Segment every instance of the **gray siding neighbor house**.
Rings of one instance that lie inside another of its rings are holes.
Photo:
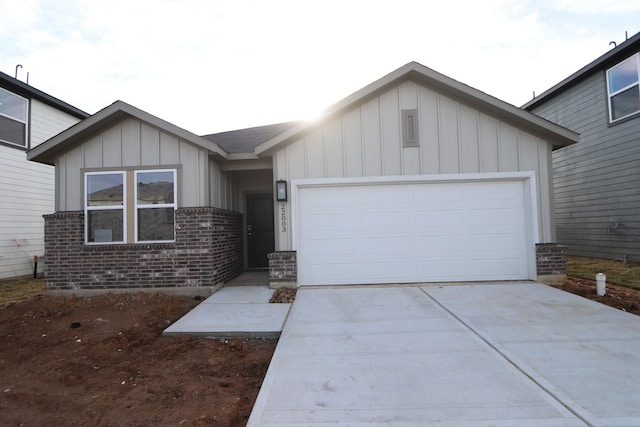
[[[580,134],[579,143],[556,150],[553,155],[557,241],[568,246],[568,254],[609,259],[640,261],[640,32],[525,104],[522,108]]]
[[[45,288],[51,290],[172,287],[195,292],[220,286],[244,270],[269,269],[271,286],[295,286],[503,280],[535,280],[548,275],[559,276],[555,261],[551,156],[553,148],[577,143],[578,134],[413,62],[390,73],[328,108],[320,119],[310,122],[290,122],[203,136],[199,136],[123,102],[118,101],[27,152],[30,160],[55,167],[56,183],[55,212],[45,216],[46,262]]]
[[[26,150],[35,147],[88,116],[88,114],[7,74],[0,72],[0,279],[29,275],[34,269],[34,256],[42,257],[44,253],[44,224],[43,215],[51,212],[54,206],[54,167],[27,161]]]

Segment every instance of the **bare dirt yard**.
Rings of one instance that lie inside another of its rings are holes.
[[[73,296],[42,296],[42,281],[0,281],[0,426],[120,426],[124,425],[145,426],[185,425],[190,426],[245,426],[276,345],[276,340],[223,340],[187,337],[162,337],[162,331],[200,302],[191,298],[142,293],[105,295],[81,298]],[[572,277],[560,288],[626,311],[640,315],[640,290],[607,283],[607,295],[598,298],[594,280]],[[606,266],[598,265],[584,271],[585,277],[594,277],[594,269],[607,272]],[[632,272],[626,280],[632,285],[640,283],[640,275]],[[282,292],[281,302],[292,301],[295,295]],[[623,268],[626,273],[637,265]]]
[[[245,426],[276,345],[276,340],[225,340],[184,337],[162,337],[162,331],[200,302],[189,298],[156,294],[136,293],[132,294],[110,294],[83,298],[42,296],[6,303],[0,307],[0,425],[5,426],[153,426],[176,425],[201,426]]]

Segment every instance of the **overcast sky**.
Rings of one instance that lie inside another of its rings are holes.
[[[91,114],[120,99],[199,135],[280,122],[311,118],[329,106],[412,60],[519,107],[531,98],[534,91],[539,94],[610,49],[609,41],[620,43],[640,30],[640,1],[636,0],[440,0],[436,1],[388,0],[312,0],[125,0],[0,0],[0,71],[13,76],[19,63],[18,78],[42,90]]]

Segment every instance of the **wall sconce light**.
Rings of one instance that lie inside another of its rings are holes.
[[[276,181],[276,200],[279,201],[287,201],[287,182],[284,180],[278,180],[280,181]]]

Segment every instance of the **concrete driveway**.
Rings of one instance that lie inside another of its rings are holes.
[[[364,425],[421,426],[640,426],[640,318],[541,284],[531,283],[514,284],[510,283],[413,287],[303,288],[299,290],[249,421],[248,426],[360,426]]]

